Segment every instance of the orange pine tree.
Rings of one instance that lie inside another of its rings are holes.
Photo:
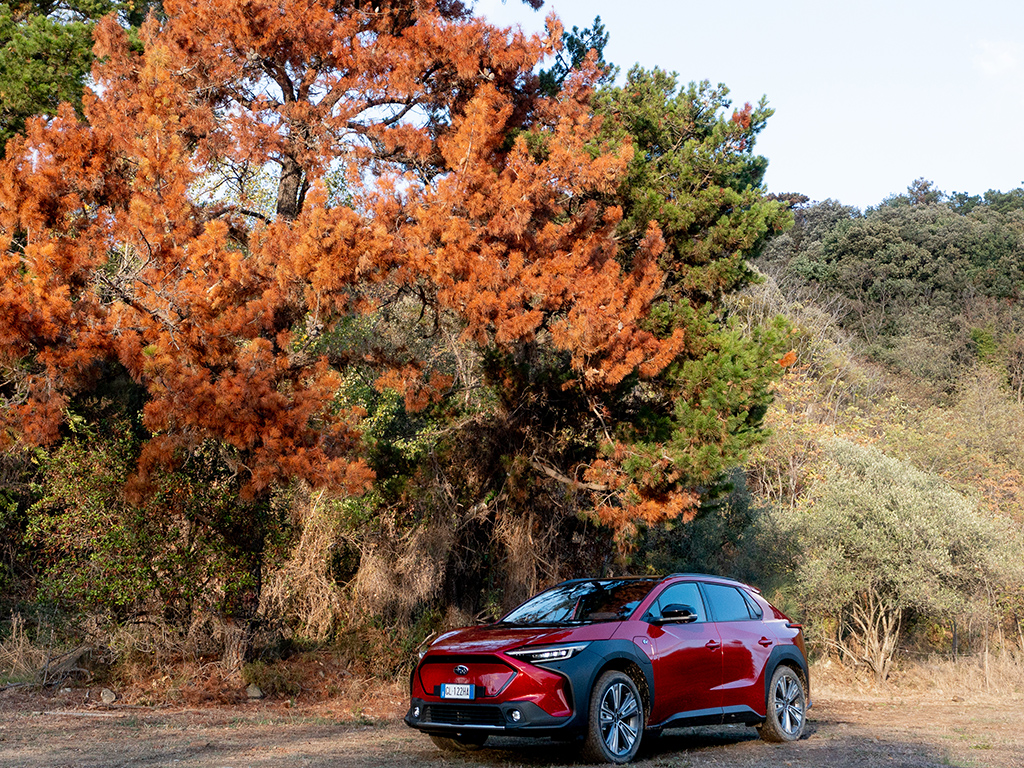
[[[296,478],[355,494],[370,486],[374,474],[361,456],[359,408],[342,407],[339,372],[348,362],[377,366],[380,385],[402,390],[409,409],[424,406],[448,384],[423,358],[341,350],[328,361],[316,339],[398,296],[412,295],[459,322],[463,339],[484,350],[486,373],[511,411],[521,412],[519,456],[532,471],[591,497],[590,511],[623,535],[639,520],[651,523],[696,511],[703,488],[755,438],[774,351],[738,349],[729,333],[715,333],[714,299],[744,280],[743,259],[784,217],[760,204],[762,167],[749,150],[769,111],[739,111],[734,121],[717,120],[725,95],[690,95],[691,111],[709,124],[691,127],[689,171],[649,174],[694,188],[658,190],[665,202],[654,211],[622,194],[624,181],[647,174],[627,129],[603,127],[592,96],[603,73],[594,54],[567,76],[556,95],[545,95],[535,74],[536,64],[560,45],[562,29],[552,15],[545,35],[530,37],[476,19],[460,0],[164,0],[164,16],[144,24],[139,51],[111,18],[97,26],[93,89],[84,96],[84,123],[67,107],[50,121],[35,120],[0,161],[0,398],[0,441],[56,442],[76,398],[116,371],[131,377],[145,392],[142,421],[147,433],[132,490],[146,494],[156,471],[216,443],[246,500],[260,499]],[[684,227],[658,227],[658,216],[675,206],[701,212]],[[544,363],[518,380],[515,361],[533,358]],[[273,178],[270,204],[260,200],[260,178]],[[538,416],[514,401],[544,401]],[[552,449],[541,444],[557,432],[568,436]],[[242,523],[230,535],[264,528]],[[258,570],[259,543],[249,551]]]
[[[665,246],[658,227],[651,225],[625,268],[617,258],[616,229],[623,217],[613,198],[632,154],[629,142],[601,140],[590,97],[601,74],[592,56],[552,98],[541,95],[534,66],[560,43],[561,27],[552,15],[546,35],[532,37],[490,26],[456,0],[252,0],[165,0],[165,17],[145,23],[139,52],[112,18],[98,25],[92,90],[84,96],[84,123],[67,107],[53,119],[31,121],[25,136],[12,141],[0,166],[0,363],[6,372],[0,421],[3,440],[46,445],[57,440],[73,399],[116,370],[126,372],[147,393],[142,417],[147,434],[133,488],[144,494],[155,469],[176,463],[211,440],[222,446],[245,499],[259,498],[295,478],[353,493],[369,487],[374,475],[359,454],[359,410],[338,405],[339,364],[315,353],[311,338],[397,292],[413,290],[463,322],[464,339],[509,352],[540,343],[567,358],[570,374],[563,386],[585,393],[611,390],[630,375],[655,376],[681,351],[684,332],[654,333],[644,321],[665,280],[657,261]],[[418,361],[381,359],[381,383],[406,388],[412,406],[445,383]],[[267,174],[276,179],[272,206],[259,206],[251,180]],[[638,508],[648,520],[657,518],[649,503]],[[341,197],[331,179],[344,178]]]

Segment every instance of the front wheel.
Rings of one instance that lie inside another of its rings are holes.
[[[589,718],[583,753],[586,759],[596,762],[627,763],[635,757],[639,749],[645,723],[642,700],[635,684],[629,676],[619,671],[609,670],[598,679],[591,693]]]
[[[443,736],[435,734],[429,734],[430,738],[437,747],[443,751],[450,752],[461,752],[474,751],[480,749],[484,744],[488,737],[486,733],[461,733],[451,736]]]
[[[778,666],[773,674],[768,690],[766,719],[760,728],[760,736],[767,742],[786,742],[798,740],[804,731],[806,717],[806,695],[803,682],[799,674],[787,666]]]

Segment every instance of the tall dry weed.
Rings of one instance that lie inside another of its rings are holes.
[[[854,699],[861,696],[898,695],[912,696],[916,699],[946,702],[970,702],[998,700],[1019,700],[1024,698],[1024,651],[1008,648],[997,652],[962,655],[954,659],[947,656],[932,656],[915,659],[901,658],[894,671],[887,681],[882,682],[863,668],[841,663],[831,656],[813,662],[811,673],[813,695],[829,699]]]
[[[494,536],[506,552],[504,574],[506,583],[505,600],[511,603],[519,603],[526,599],[537,591],[539,580],[538,570],[547,564],[542,561],[538,545],[533,536],[534,521],[532,513],[522,518],[509,514],[504,514],[497,518],[494,530]]]
[[[952,659],[939,657],[901,664],[898,677],[899,687],[915,689],[951,700],[987,699],[992,697],[1013,698],[1024,696],[1024,653],[1018,650],[1004,650],[997,653],[981,653]]]
[[[317,641],[325,640],[338,629],[346,612],[346,601],[342,589],[330,576],[328,564],[332,549],[339,541],[339,526],[329,504],[324,504],[324,492],[309,500],[308,506],[302,515],[302,531],[298,542],[285,563],[267,576],[261,597],[260,615],[274,617],[287,617],[297,623],[294,629],[303,637]]]
[[[504,550],[505,555],[502,565],[504,587],[502,596],[504,607],[510,608],[524,601],[538,592],[543,586],[556,583],[565,578],[565,568],[560,559],[560,550],[566,547],[566,542],[561,540],[562,529],[554,525],[539,526],[533,513],[522,517],[512,514],[501,514],[497,516],[494,529],[494,537]]]
[[[38,673],[46,664],[49,654],[47,649],[33,642],[27,632],[24,620],[20,614],[15,613],[11,617],[11,629],[7,636],[0,642],[0,682],[6,683],[21,682],[36,682]]]
[[[210,609],[194,611],[187,626],[174,626],[154,615],[145,616],[145,620],[128,623],[105,622],[92,628],[89,633],[102,646],[111,664],[142,661],[156,669],[167,671],[179,664],[195,662],[203,658],[218,655],[223,647],[219,619]]]
[[[455,529],[442,522],[428,521],[404,533],[394,530],[371,541],[363,543],[359,569],[354,581],[354,596],[357,609],[379,615],[394,614],[401,620],[407,620],[418,606],[425,604],[435,598],[443,585],[448,555],[455,541]]]
[[[11,616],[11,630],[0,644],[0,683],[7,684],[26,683],[44,685],[60,685],[70,680],[91,676],[90,671],[86,667],[92,655],[94,649],[87,644],[66,645],[56,640],[56,634],[51,627],[44,626],[37,628],[36,637],[31,637],[23,617],[16,613]]]

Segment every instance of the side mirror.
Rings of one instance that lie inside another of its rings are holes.
[[[683,604],[669,604],[662,609],[661,616],[655,619],[653,623],[657,624],[674,623],[681,623],[683,624],[696,622],[698,617],[692,606]]]

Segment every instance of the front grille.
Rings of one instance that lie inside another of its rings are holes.
[[[489,655],[467,655],[427,654],[417,672],[423,691],[429,695],[440,696],[440,687],[445,684],[455,683],[475,685],[473,699],[496,697],[515,678],[516,670],[500,658]],[[459,666],[465,666],[468,671],[461,673],[454,672]]]
[[[490,705],[432,704],[425,706],[421,722],[456,725],[497,726],[502,726],[506,723],[499,707]]]

